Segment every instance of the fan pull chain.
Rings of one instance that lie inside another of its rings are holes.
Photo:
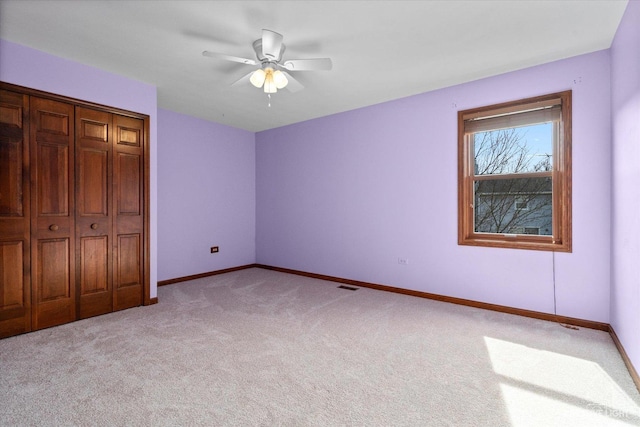
[[[272,95],[268,94],[268,107],[271,107],[271,96]]]

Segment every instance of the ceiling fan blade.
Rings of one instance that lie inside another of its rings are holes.
[[[203,51],[202,54],[203,56],[215,58],[235,62],[241,63],[249,65],[255,65],[257,64],[255,60],[244,58],[213,52],[207,51]]]
[[[243,76],[230,85],[233,86],[237,86],[244,85],[248,83],[250,83],[250,78],[254,71],[252,71],[247,74]]]
[[[283,67],[290,71],[305,71],[328,70],[332,70],[332,62],[330,58],[316,58],[314,59],[302,59],[288,60],[284,62]]]
[[[262,50],[263,56],[276,60],[279,59],[280,53],[282,47],[283,37],[282,35],[271,30],[263,29],[262,38]]]
[[[282,72],[286,77],[288,81],[286,88],[287,89],[291,92],[297,92],[303,89],[304,89],[304,87],[299,81],[294,78],[288,73],[286,71],[282,71]]]

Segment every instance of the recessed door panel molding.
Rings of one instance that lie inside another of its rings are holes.
[[[119,137],[118,144],[139,147],[141,146],[141,142],[140,129],[132,129],[124,127],[119,127],[118,129],[119,133]]]
[[[77,258],[78,266],[79,318],[85,318],[107,313],[113,311],[112,265],[109,236],[105,235],[97,235],[93,237],[81,237],[78,245],[79,249]]]
[[[22,333],[31,330],[31,287],[30,240],[31,228],[30,207],[29,146],[28,112],[29,108],[29,96],[20,93],[0,88],[0,338]]]
[[[22,105],[11,104],[11,103],[0,102],[0,124],[4,125],[8,128],[12,127],[18,129],[22,129],[22,123],[23,109]]]
[[[42,239],[35,244],[36,250],[36,257],[33,261],[36,267],[34,276],[35,286],[35,298],[34,305],[37,309],[34,315],[34,330],[70,322],[75,320],[75,307],[73,275],[71,268],[71,243],[69,238],[59,238],[57,239]]]
[[[117,249],[115,252],[116,277],[114,310],[119,310],[139,305],[143,303],[143,265],[142,236],[139,234],[128,234],[117,236]]]
[[[142,131],[141,120],[131,118],[121,117],[117,127],[117,134],[116,145],[124,145],[142,148]]]
[[[118,153],[117,158],[116,172],[117,204],[117,215],[132,215],[137,216],[141,215],[142,200],[141,173],[141,156],[136,154]]]
[[[0,216],[10,216],[23,217],[23,173],[25,132],[23,128],[24,101],[21,95],[6,91],[0,91]]]
[[[0,313],[4,311],[18,309],[24,309],[26,305],[24,287],[23,266],[24,260],[23,258],[24,246],[22,241],[10,241],[0,242]]]
[[[65,136],[69,136],[69,115],[59,112],[47,111],[43,109],[37,112],[37,129],[38,133]]]
[[[97,141],[105,144],[108,143],[108,123],[96,121],[80,118],[80,131],[78,137],[80,139]]]
[[[76,184],[79,187],[77,199],[77,214],[81,216],[108,216],[108,190],[109,186],[108,177],[108,158],[109,152],[105,150],[79,149],[77,159],[78,180]]]
[[[23,143],[19,140],[4,140],[3,137],[0,141],[0,216],[4,216],[23,217],[24,213],[23,208]]]
[[[108,265],[108,240],[107,236],[98,236],[96,237],[85,237],[80,239],[80,250],[81,258],[80,270],[81,296],[102,292],[106,292],[110,290],[107,267]]]
[[[69,147],[57,144],[39,143],[36,157],[38,161],[36,167],[38,195],[38,214],[42,216],[69,216],[70,211],[69,206],[69,190],[70,182]]]
[[[69,239],[59,239],[39,240],[37,245],[38,247],[38,257],[37,261],[38,269],[37,281],[38,297],[38,303],[51,301],[61,299],[68,299],[72,294],[72,287],[70,281],[70,271],[69,267],[70,255],[69,253],[70,249]]]
[[[117,287],[120,288],[132,286],[139,286],[141,283],[141,236],[138,234],[130,234],[128,235],[122,235],[118,236],[118,240]]]

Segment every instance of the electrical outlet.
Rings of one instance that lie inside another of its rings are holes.
[[[219,248],[218,246],[214,246],[210,248],[210,253],[217,253],[219,252]]]
[[[398,258],[398,264],[404,265],[408,265],[409,264],[409,260],[406,258]]]

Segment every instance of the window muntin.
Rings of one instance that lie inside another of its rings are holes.
[[[459,244],[567,251],[571,251],[570,149],[571,145],[571,91],[459,112]]]

